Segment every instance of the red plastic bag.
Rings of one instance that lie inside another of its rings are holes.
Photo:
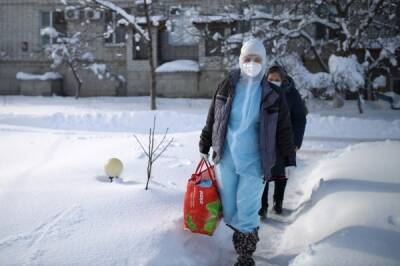
[[[219,195],[217,183],[214,172],[214,166],[210,165],[208,161],[202,159],[199,163],[195,172],[188,181],[187,188],[184,199],[184,229],[193,232],[212,236],[222,217],[222,207]],[[205,164],[206,170],[201,170]]]

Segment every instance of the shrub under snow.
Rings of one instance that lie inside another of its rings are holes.
[[[316,73],[312,73],[304,66],[299,57],[293,54],[292,54],[279,58],[279,63],[284,66],[284,67],[287,72],[294,80],[297,88],[303,95],[310,91],[314,89],[326,91],[324,92],[328,93],[333,92],[333,86],[331,76],[329,73],[322,72]]]
[[[349,57],[344,57],[333,55],[331,55],[328,63],[330,72],[332,76],[333,81],[337,88],[342,91],[349,90],[355,92],[357,91],[365,85],[364,72],[362,65],[358,63],[357,58],[353,55]]]

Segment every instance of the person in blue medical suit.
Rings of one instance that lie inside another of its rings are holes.
[[[208,113],[206,123],[200,135],[199,149],[202,158],[208,159],[211,146],[212,148],[212,159],[215,164],[216,175],[223,208],[224,221],[233,231],[233,245],[239,256],[235,265],[256,265],[252,257],[259,239],[258,234],[260,219],[258,212],[261,207],[261,199],[265,185],[271,178],[271,170],[277,158],[283,158],[285,166],[295,166],[295,148],[288,107],[284,95],[280,90],[274,89],[266,79],[267,59],[265,47],[259,39],[251,38],[242,45],[239,61],[240,69],[234,70],[219,84],[212,100]]]

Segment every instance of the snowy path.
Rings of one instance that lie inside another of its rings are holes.
[[[289,178],[285,194],[284,208],[282,215],[277,215],[271,212],[271,205],[267,215],[267,219],[263,220],[260,232],[260,241],[257,253],[257,262],[261,265],[288,265],[289,261],[296,255],[284,254],[285,255],[280,254],[280,244],[282,240],[283,234],[287,226],[295,220],[301,212],[302,206],[297,206],[303,193],[298,188],[298,184],[302,183],[307,177],[303,175],[298,175],[297,172],[316,161],[323,155],[329,154],[332,151],[326,150],[317,150],[310,149],[298,151],[298,168],[289,173]],[[270,185],[269,202],[272,203],[273,189],[274,186],[272,182]],[[305,141],[304,146],[310,145]]]

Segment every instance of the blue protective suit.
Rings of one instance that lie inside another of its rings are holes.
[[[231,153],[233,161],[237,174],[242,175],[248,175],[256,177],[262,177],[262,171],[259,138],[260,114],[259,110],[261,101],[262,89],[259,81],[255,81],[251,80],[247,81],[240,80],[236,86],[232,107],[229,119],[226,138],[226,142],[224,146],[224,153]]]
[[[216,174],[220,188],[220,192],[223,208],[224,222],[243,232],[252,232],[259,226],[260,218],[257,211],[261,208],[261,198],[265,185],[263,177],[260,146],[259,140],[260,112],[260,107],[262,95],[262,87],[259,85],[266,71],[266,55],[261,52],[260,45],[256,43],[248,45],[244,52],[242,47],[241,57],[250,53],[259,55],[263,58],[262,68],[259,74],[252,78],[241,71],[241,75],[239,80],[235,87],[234,97],[230,113],[222,158],[216,165]],[[260,49],[252,49],[255,46]]]

